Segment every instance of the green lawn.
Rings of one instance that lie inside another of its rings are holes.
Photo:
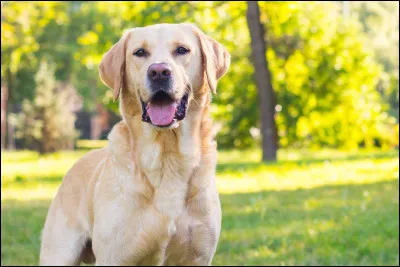
[[[217,172],[217,182],[221,196],[223,215],[223,223],[220,243],[212,265],[399,265],[399,151],[361,151],[347,152],[330,150],[314,151],[279,151],[279,164],[265,164],[259,163],[260,154],[258,150],[245,151],[220,151]],[[79,151],[57,153],[41,157],[37,153],[27,151],[2,153],[1,168],[1,265],[38,265],[40,234],[51,198],[53,197],[63,176],[70,166],[91,147],[90,142],[81,142]],[[101,142],[95,146],[102,146]]]

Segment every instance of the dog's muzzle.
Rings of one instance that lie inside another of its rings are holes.
[[[178,100],[174,100],[167,92],[163,91],[158,91],[151,97],[149,102],[145,103],[140,97],[142,108],[142,121],[146,122],[158,127],[168,127],[172,125],[176,122],[185,119],[187,109],[189,94],[188,90],[183,97]]]

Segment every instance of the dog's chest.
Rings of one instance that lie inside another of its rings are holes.
[[[160,146],[158,143],[144,147],[144,152],[139,156],[141,170],[144,177],[150,184],[154,190],[154,194],[152,202],[156,209],[170,218],[174,220],[181,214],[184,212],[184,206],[187,193],[190,176],[191,176],[196,165],[198,165],[198,157],[192,153],[191,154],[187,153],[184,154],[176,152],[162,152]]]
[[[208,226],[199,220],[189,216],[190,211],[186,200],[190,185],[190,180],[194,171],[199,164],[200,154],[195,145],[189,139],[177,146],[175,151],[168,150],[156,142],[148,142],[140,147],[140,152],[135,155],[134,165],[126,169],[126,177],[132,177],[132,170],[137,170],[131,182],[127,180],[120,181],[121,187],[123,184],[124,190],[116,194],[121,201],[120,205],[125,206],[125,211],[116,222],[123,228],[124,235],[117,238],[126,243],[132,243],[123,254],[123,258],[129,258],[128,262],[143,265],[158,265],[162,264],[173,265],[186,262],[190,259],[198,258],[198,248],[202,243],[202,239],[209,240],[207,233]],[[137,246],[141,248],[139,252],[133,248]],[[142,195],[147,201],[141,201]],[[205,206],[207,201],[201,201]],[[203,232],[198,235],[198,229]],[[209,247],[209,243],[204,245]]]
[[[154,228],[149,230],[146,235],[152,236],[150,243],[144,244],[151,252],[140,259],[141,264],[150,265],[160,265],[171,266],[186,265],[189,263],[194,263],[201,259],[203,251],[212,246],[210,242],[213,238],[210,235],[210,226],[201,221],[189,216],[186,207],[184,211],[176,220],[170,219],[166,221],[163,215],[159,217],[160,221],[163,221],[158,226],[159,231],[154,231]],[[156,220],[157,218],[152,218]]]
[[[185,169],[185,166],[175,166],[175,169],[166,170],[158,177],[153,177],[153,181],[160,182],[154,189],[154,194],[152,202],[152,209],[154,209],[158,216],[152,219],[161,222],[159,226],[163,234],[160,235],[152,229],[148,229],[148,234],[154,237],[154,242],[151,246],[154,251],[143,260],[144,263],[151,265],[157,264],[170,265],[178,265],[185,262],[191,262],[198,257],[197,249],[193,244],[200,244],[204,241],[200,239],[210,240],[207,234],[194,236],[193,233],[194,229],[200,229],[207,228],[203,223],[195,218],[190,216],[190,211],[186,199],[190,184],[183,174],[189,175]],[[159,171],[154,169],[153,175]],[[169,166],[174,166],[173,161]]]

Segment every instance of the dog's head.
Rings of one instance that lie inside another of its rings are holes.
[[[216,83],[226,72],[230,63],[230,55],[224,47],[213,39],[207,36],[194,25],[186,24],[161,24],[140,28],[135,28],[125,32],[123,36],[104,56],[100,65],[100,76],[104,83],[114,90],[114,101],[118,98],[122,86],[138,97],[142,106],[142,120],[157,127],[174,128],[178,126],[180,121],[185,118],[188,106],[195,95],[209,92],[201,92],[205,81],[212,92],[216,92]]]

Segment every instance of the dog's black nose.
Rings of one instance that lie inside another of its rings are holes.
[[[171,77],[172,73],[172,71],[168,63],[155,63],[149,66],[147,74],[149,79],[154,82],[163,81],[167,80]]]

